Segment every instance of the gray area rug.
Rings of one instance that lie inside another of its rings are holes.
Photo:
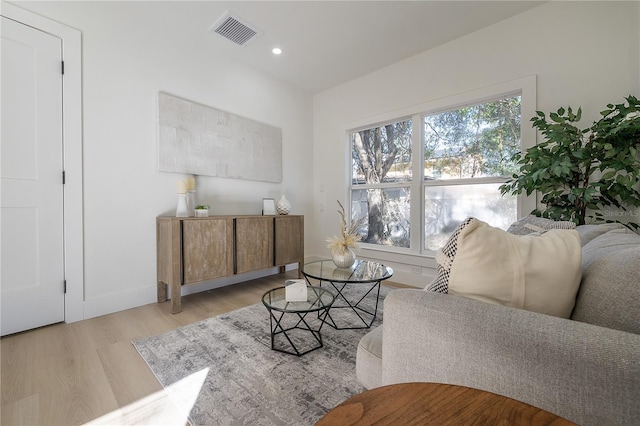
[[[132,342],[164,387],[168,386],[196,372],[209,368],[207,377],[189,417],[192,425],[312,425],[334,407],[350,397],[365,390],[357,380],[355,370],[356,347],[361,338],[369,329],[337,330],[325,324],[322,328],[323,347],[300,357],[271,350],[269,316],[265,307],[259,303],[152,337]],[[350,323],[357,325],[358,319],[348,309],[333,309],[331,315],[341,327]],[[383,299],[391,289],[383,285],[380,292],[377,316],[372,328],[381,324]],[[313,337],[295,334],[295,341],[301,345]],[[375,305],[375,298],[368,296],[365,306],[372,312]],[[361,291],[364,287],[350,286],[347,291],[351,293]],[[316,315],[309,314],[306,319],[317,322]],[[338,298],[334,305],[342,304]]]

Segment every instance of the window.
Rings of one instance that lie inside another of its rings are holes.
[[[423,116],[424,182],[423,186],[424,200],[424,250],[436,250],[442,246],[452,231],[468,216],[474,216],[495,226],[505,228],[517,219],[517,201],[515,196],[501,196],[499,186],[517,170],[517,165],[512,159],[513,155],[520,151],[520,138],[521,96],[512,96],[452,110]]]
[[[381,126],[359,130],[351,133],[352,159],[351,218],[365,217],[364,223],[359,230],[363,242],[366,243],[399,247],[409,247],[411,223],[410,218],[410,200],[412,176],[412,119],[385,124]]]
[[[366,126],[350,131],[352,176],[350,188],[352,219],[366,218],[359,230],[364,248],[386,247],[392,251],[412,253],[430,253],[441,247],[455,227],[468,216],[473,216],[504,229],[517,218],[519,200],[513,196],[502,196],[498,188],[518,168],[511,158],[522,149],[521,132],[522,98],[519,90],[517,94],[503,95],[458,107],[427,109],[408,117],[372,126]]]

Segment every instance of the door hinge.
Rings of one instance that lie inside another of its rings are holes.
[[[62,171],[62,184],[64,185],[66,182],[66,172],[64,171]]]
[[[63,291],[65,295],[67,292],[67,282],[68,281],[64,280],[64,286]]]
[[[64,74],[64,69],[65,69],[64,65],[64,61],[61,61],[61,74],[65,75]]]

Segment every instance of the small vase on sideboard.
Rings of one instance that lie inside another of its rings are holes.
[[[290,213],[291,211],[291,206],[290,202],[286,199],[285,195],[283,194],[280,199],[277,203],[276,206],[276,210],[279,215],[286,215]]]

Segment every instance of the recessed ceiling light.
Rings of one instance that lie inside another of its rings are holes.
[[[272,49],[272,53],[276,55],[280,55],[282,52],[282,50],[280,48],[276,47]]]

